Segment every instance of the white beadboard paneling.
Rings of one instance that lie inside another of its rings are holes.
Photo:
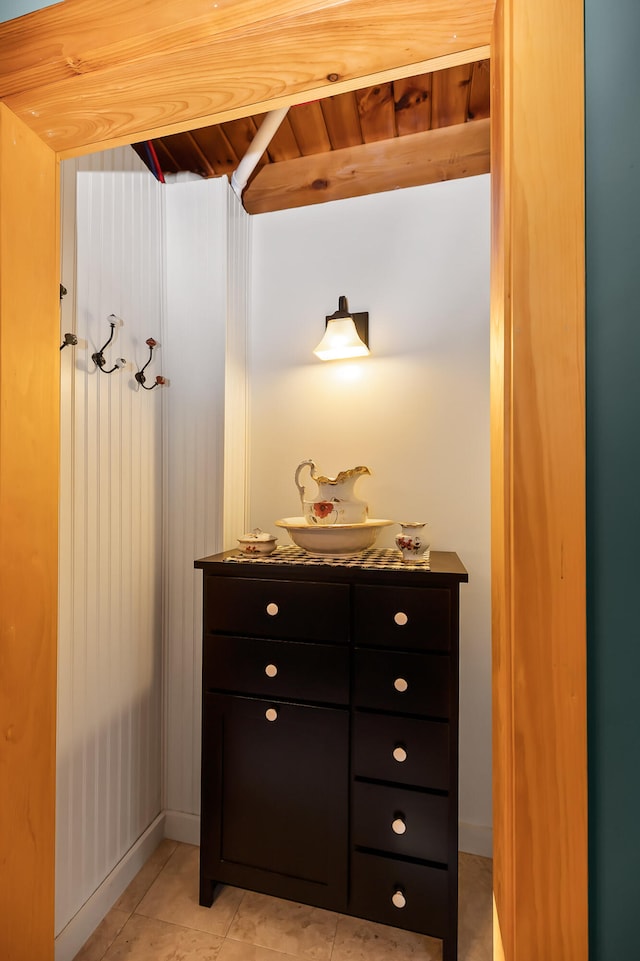
[[[123,146],[109,150],[88,154],[78,158],[73,162],[77,170],[99,172],[105,171],[110,172],[138,172],[143,173],[148,177],[152,176],[143,162],[135,151],[130,146]]]
[[[201,657],[201,572],[193,570],[194,559],[221,549],[223,514],[225,367],[227,291],[227,181],[213,180],[174,183],[165,189],[166,237],[167,347],[171,363],[167,410],[165,573],[166,598],[165,613],[165,807],[173,812],[199,814],[200,779]]]
[[[163,343],[162,212],[160,188],[132,151],[112,151],[95,161],[63,162],[63,277],[74,312],[63,302],[62,330],[75,329],[79,343],[61,353],[61,459],[56,932],[66,925],[161,811],[161,615],[162,399],[159,391],[140,391],[132,375],[149,354],[144,342],[150,335]],[[106,354],[109,366],[120,354],[128,360],[126,369],[108,376],[98,372],[90,357],[109,337],[108,315],[113,312],[124,320]],[[77,240],[69,236],[74,219],[71,208],[76,206]]]
[[[197,829],[199,806],[201,635],[201,576],[193,567],[194,558],[222,549],[224,524],[232,536],[246,527],[247,425],[246,337],[250,265],[250,221],[224,180],[182,182],[160,189],[133,152],[125,148],[63,164],[63,279],[69,291],[61,309],[61,331],[76,331],[79,345],[61,353],[62,381],[59,715],[58,742],[57,931],[76,935],[116,875],[114,869],[164,805],[175,823]],[[121,354],[128,360],[126,371],[107,376],[95,370],[89,356],[108,339],[110,312],[125,320],[106,353],[109,365]],[[170,381],[167,390],[141,391],[132,376],[146,360],[148,335],[162,343],[147,374],[164,373]],[[231,490],[223,517],[224,485]]]

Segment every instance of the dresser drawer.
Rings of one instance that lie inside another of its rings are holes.
[[[354,654],[354,702],[356,707],[383,710],[393,712],[445,718],[449,716],[451,703],[449,688],[450,661],[448,656],[398,652],[367,651],[357,650]]]
[[[356,847],[370,848],[396,856],[405,856],[427,861],[446,863],[448,858],[448,820],[449,800],[446,796],[423,793],[398,786],[385,786],[355,781],[353,788],[352,840]]]
[[[333,584],[209,576],[205,578],[205,587],[204,632],[247,634],[288,639],[289,638],[347,643],[349,635],[349,587],[345,584]]]
[[[405,717],[363,713],[356,713],[353,718],[353,773],[357,776],[382,780],[437,790],[449,790],[449,723],[442,721],[417,720]]]
[[[448,932],[448,888],[449,878],[447,870],[425,865],[419,865],[390,858],[355,852],[352,857],[350,913],[382,923],[428,934],[434,937],[445,938]]]
[[[303,642],[280,641],[207,634],[204,639],[203,664],[204,689],[238,692],[259,696],[336,704],[349,704],[349,660],[347,647]]]
[[[447,589],[392,588],[361,585],[354,588],[354,637],[356,645],[422,650],[449,651],[451,643],[451,624],[450,593]]]

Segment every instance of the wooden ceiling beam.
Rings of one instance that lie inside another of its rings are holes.
[[[0,25],[0,96],[14,113],[59,154],[61,158],[205,126],[389,80],[488,57],[494,0],[435,0],[427,5],[421,0],[355,0],[237,0],[232,4],[219,3],[225,17],[219,17],[214,4],[200,0],[184,0],[184,26],[176,25],[177,4],[171,4],[163,19],[161,0],[149,0],[143,6],[122,0],[68,0],[64,3]]]
[[[327,0],[235,0],[231,3],[215,3],[210,0],[182,0],[178,3],[168,3],[164,0],[147,0],[143,3],[133,3],[129,0],[67,0],[31,14],[3,23],[0,29],[0,95],[4,98],[12,94],[49,85],[57,82],[146,58],[151,50],[159,54],[201,46],[240,30],[259,28],[262,23],[294,16],[322,13],[328,5]]]
[[[490,171],[489,119],[482,119],[447,128],[425,131],[392,140],[359,145],[325,154],[299,158],[263,167],[242,196],[245,209],[252,214],[291,208],[486,173]]]

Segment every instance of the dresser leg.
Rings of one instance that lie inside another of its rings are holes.
[[[442,961],[457,961],[458,956],[457,951],[457,936],[443,939],[442,957]]]
[[[199,903],[201,907],[211,907],[214,899],[214,893],[216,885],[216,882],[200,873]]]

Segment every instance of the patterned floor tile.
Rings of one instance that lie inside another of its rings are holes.
[[[313,961],[329,961],[337,923],[337,915],[324,910],[252,892],[246,892],[228,933],[229,938],[278,951]]]
[[[219,891],[211,908],[201,907],[198,902],[199,872],[199,848],[191,845],[179,844],[163,869],[137,908],[135,913],[148,917],[173,923],[225,937],[245,893],[237,888],[225,887]]]
[[[224,940],[216,935],[133,914],[104,957],[104,961],[178,961],[216,961]]]

